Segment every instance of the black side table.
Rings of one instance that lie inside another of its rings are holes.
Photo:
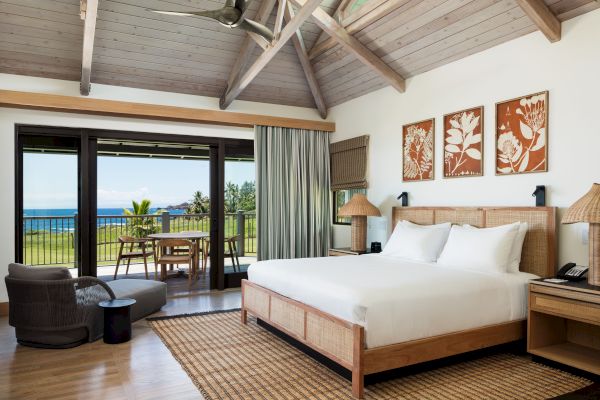
[[[116,344],[126,342],[131,339],[131,324],[130,311],[131,305],[135,304],[136,300],[128,298],[121,298],[123,299],[118,299],[103,301],[98,304],[104,309],[104,342],[108,344]]]

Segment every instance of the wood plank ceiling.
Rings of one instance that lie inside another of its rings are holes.
[[[600,2],[594,0],[323,0],[317,10],[301,25],[300,34],[283,45],[266,65],[237,97],[230,97],[244,100],[309,107],[315,107],[315,98],[311,92],[317,84],[326,107],[331,107],[396,82],[399,90],[402,80],[540,29],[552,40],[560,36],[560,24],[557,32],[554,18],[563,21],[600,7]],[[226,28],[211,20],[193,17],[187,18],[151,13],[146,9],[194,10],[215,9],[224,6],[220,0],[99,0],[91,62],[91,91],[96,83],[217,97],[224,97],[231,71],[241,51],[246,35],[244,31]],[[83,61],[85,81],[86,56],[82,58],[84,29],[79,0],[0,0],[0,72],[81,81]],[[245,71],[249,70],[265,50],[255,45]],[[297,37],[301,37],[309,59],[299,62]],[[263,0],[254,0],[246,17],[253,20]],[[298,12],[306,0],[289,0],[294,6],[291,15]],[[272,29],[276,21],[277,8],[276,4],[266,25]],[[310,88],[303,68],[312,67],[314,74]],[[333,17],[324,22],[317,15],[323,11]],[[358,53],[339,37],[362,48]],[[389,69],[391,76],[376,70],[377,66]],[[339,36],[335,41],[327,35],[333,31]],[[346,11],[335,14],[341,2]]]

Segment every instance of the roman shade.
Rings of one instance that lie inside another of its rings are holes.
[[[367,181],[366,177],[367,169],[367,160],[369,136],[365,135],[330,144],[331,182],[331,190],[358,189],[367,188]]]

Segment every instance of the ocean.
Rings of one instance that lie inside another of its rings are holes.
[[[77,209],[24,209],[24,232],[44,230],[59,233],[73,231],[75,220],[73,216],[77,213]],[[122,218],[117,217],[124,215],[123,208],[99,208],[97,211],[97,226],[112,225],[124,225],[126,221]],[[177,209],[172,210],[168,210],[170,214],[175,215],[185,214],[185,210]],[[160,208],[152,208],[149,213],[153,214]]]

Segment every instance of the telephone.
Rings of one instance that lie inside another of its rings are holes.
[[[560,278],[569,280],[576,281],[584,279],[583,275],[588,271],[588,267],[582,266],[578,266],[574,263],[568,263],[560,269],[557,274],[557,277]]]

